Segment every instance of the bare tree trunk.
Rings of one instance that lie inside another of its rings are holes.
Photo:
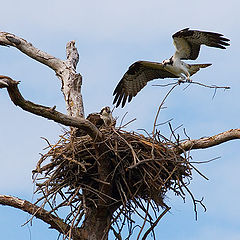
[[[68,116],[65,115],[56,111],[54,107],[50,108],[35,104],[24,99],[19,91],[17,82],[6,76],[0,76],[0,88],[7,88],[12,101],[25,110],[71,127],[73,135],[73,137],[78,134],[77,128],[78,129],[86,131],[94,140],[99,141],[102,139],[102,133],[90,122],[84,119],[84,109],[81,92],[82,78],[80,74],[75,72],[79,59],[79,55],[74,41],[70,41],[66,46],[67,60],[65,61],[58,59],[51,55],[36,48],[31,43],[10,33],[2,32],[0,34],[0,45],[15,47],[28,56],[46,65],[55,71],[56,75],[62,82],[62,90],[66,104]],[[99,172],[100,178],[103,183],[99,185],[102,196],[99,197],[98,208],[92,205],[87,204],[84,226],[84,230],[88,233],[88,239],[104,240],[108,239],[108,233],[104,231],[109,228],[111,217],[113,212],[108,209],[108,205],[111,201],[105,196],[111,196],[111,184],[105,184],[109,175],[108,168],[109,161],[108,163],[102,156],[100,160]],[[101,155],[104,149],[104,144],[100,144],[98,148],[99,155]]]
[[[100,208],[89,208],[86,213],[86,219],[84,223],[84,228],[88,233],[88,240],[107,240],[108,238],[108,232],[105,230],[108,229],[109,231],[109,228],[111,220],[112,213],[107,211],[106,212],[106,207],[103,207],[101,210],[101,206]]]

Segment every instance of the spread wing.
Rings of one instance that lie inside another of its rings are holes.
[[[145,61],[137,61],[131,65],[118,84],[114,91],[113,95],[115,95],[114,99],[113,104],[117,103],[116,106],[117,107],[122,103],[122,107],[124,107],[127,99],[129,103],[132,99],[132,97],[136,96],[139,91],[145,86],[146,86],[147,82],[153,80],[153,79],[164,78],[177,78],[179,77],[169,72],[165,69],[161,63]]]
[[[223,35],[218,33],[201,31],[195,30],[189,30],[189,28],[186,28],[172,35],[176,49],[175,55],[176,55],[181,59],[183,59],[188,60],[186,59],[194,60],[198,57],[200,50],[200,46],[203,45],[223,49],[224,49],[231,44],[228,43],[229,39],[223,37]]]

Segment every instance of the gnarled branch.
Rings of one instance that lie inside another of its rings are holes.
[[[20,107],[24,110],[32,113],[46,118],[62,124],[66,126],[69,126],[78,128],[86,131],[90,137],[94,140],[99,141],[102,139],[102,134],[94,124],[93,124],[89,121],[83,118],[66,115],[55,110],[56,107],[48,107],[36,104],[32,102],[25,100],[21,94],[17,85],[20,83],[8,77],[0,75],[0,88],[7,88],[10,97],[14,104]]]
[[[35,216],[37,218],[42,220],[46,223],[50,225],[51,228],[55,229],[61,233],[65,235],[67,235],[70,229],[71,229],[71,235],[73,239],[83,240],[87,239],[87,237],[85,231],[81,229],[77,228],[72,228],[61,219],[52,214],[49,213],[44,209],[33,204],[28,201],[20,199],[16,197],[3,195],[0,195],[0,205],[10,206],[21,210]]]
[[[24,39],[16,36],[13,34],[5,32],[0,32],[0,45],[5,46],[10,46],[15,47],[28,56],[44,64],[54,70],[56,74],[62,83],[62,91],[64,95],[68,113],[70,116],[79,117],[84,117],[84,110],[81,92],[82,78],[80,74],[76,72],[76,67],[79,60],[79,55],[77,50],[75,46],[75,40],[68,43],[66,48],[67,52],[67,59],[68,60],[64,61],[38,49]]]

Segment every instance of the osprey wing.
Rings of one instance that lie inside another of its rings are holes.
[[[176,49],[175,55],[176,55],[181,58],[179,59],[183,59],[188,60],[186,59],[194,60],[198,57],[200,50],[200,46],[203,45],[223,49],[224,49],[231,44],[227,43],[231,40],[228,39],[223,37],[223,35],[218,33],[201,31],[195,30],[189,30],[189,28],[188,28],[181,30],[172,35]]]
[[[127,98],[129,103],[132,99],[132,97],[136,96],[139,91],[146,86],[147,82],[153,80],[153,79],[164,78],[175,78],[179,77],[169,72],[165,69],[161,63],[145,61],[137,61],[131,65],[118,84],[114,91],[113,95],[115,95],[114,99],[113,104],[117,103],[116,106],[117,107],[122,103],[122,108],[125,105]]]

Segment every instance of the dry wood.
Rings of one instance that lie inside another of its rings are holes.
[[[209,137],[205,137],[198,139],[187,140],[183,142],[182,142],[177,146],[173,147],[173,150],[178,154],[195,149],[202,149],[212,147],[228,141],[236,139],[240,139],[240,129],[232,129]]]
[[[58,196],[64,196],[61,202],[57,204],[58,208],[63,207],[68,199],[68,205],[74,209],[79,209],[79,204],[86,205],[82,209],[78,211],[79,218],[85,217],[84,226],[89,226],[88,231],[93,239],[101,239],[102,233],[96,233],[92,227],[98,226],[104,230],[104,234],[103,239],[107,239],[109,227],[105,228],[100,226],[112,226],[118,222],[120,223],[123,215],[127,222],[133,212],[140,214],[138,208],[142,210],[148,218],[144,221],[154,223],[154,219],[150,216],[149,211],[142,202],[142,198],[150,203],[148,204],[158,216],[158,212],[161,207],[166,208],[164,201],[165,193],[169,190],[174,191],[179,196],[179,179],[187,178],[191,176],[191,170],[187,161],[179,155],[168,149],[168,144],[164,144],[156,140],[153,148],[152,139],[144,136],[115,129],[102,127],[101,131],[105,138],[101,143],[96,143],[88,136],[83,136],[76,139],[68,139],[69,134],[61,137],[61,141],[53,147],[48,143],[50,148],[49,152],[42,156],[34,173],[39,173],[36,179],[37,187],[37,191],[40,195],[41,201],[47,199],[47,203],[53,205]],[[112,215],[120,206],[124,206],[122,213],[111,221]],[[72,211],[68,213],[73,217],[67,219],[70,225],[77,227],[74,222],[77,217],[72,215]],[[151,160],[153,150],[155,158]],[[138,158],[138,164],[135,163],[135,158]],[[49,159],[52,164],[47,163]],[[133,201],[136,206],[131,203]]]
[[[16,48],[28,56],[32,58],[54,70],[57,76],[62,82],[62,91],[64,95],[68,113],[70,116],[79,117],[84,117],[84,110],[81,92],[82,78],[80,74],[76,72],[76,67],[79,60],[78,52],[75,46],[75,40],[68,43],[66,48],[67,54],[67,60],[65,61],[57,58],[43,51],[38,49],[24,39],[17,36],[13,34],[5,32],[0,32],[0,45],[5,46],[11,46]]]
[[[0,88],[6,88],[13,103],[24,110],[65,125],[83,130],[78,132],[80,136],[67,134],[61,137],[57,144],[52,145],[46,140],[50,149],[39,161],[33,173],[38,175],[35,179],[37,187],[36,193],[40,195],[35,204],[10,196],[0,195],[0,204],[15,207],[31,214],[47,223],[52,227],[69,238],[84,240],[88,239],[95,240],[108,240],[108,230],[112,229],[117,239],[121,239],[121,231],[127,222],[129,232],[128,239],[132,234],[134,228],[131,214],[136,213],[142,218],[143,223],[138,235],[139,239],[147,222],[150,226],[143,236],[145,240],[151,231],[155,240],[154,229],[159,221],[170,208],[164,202],[164,197],[167,191],[172,191],[180,197],[185,198],[185,192],[189,193],[193,201],[195,214],[199,203],[205,209],[202,200],[196,200],[187,186],[191,178],[192,170],[195,170],[204,177],[189,161],[186,153],[193,149],[198,149],[212,147],[227,141],[240,138],[240,129],[233,129],[210,137],[181,141],[169,124],[175,142],[170,141],[159,133],[156,129],[158,115],[167,97],[177,85],[176,82],[164,98],[160,105],[156,116],[152,133],[147,137],[133,133],[125,132],[114,127],[98,129],[94,124],[84,118],[84,110],[81,92],[82,78],[80,74],[75,71],[79,60],[79,55],[74,41],[69,42],[66,47],[67,59],[62,60],[38,49],[24,39],[10,33],[0,32],[0,45],[15,47],[28,56],[44,64],[54,70],[57,76],[62,82],[62,90],[67,107],[68,115],[56,111],[56,107],[48,107],[36,104],[24,99],[18,88],[19,83],[9,77],[0,75]],[[57,216],[56,211],[61,208],[67,206],[71,209],[64,221]],[[205,87],[230,89],[228,87],[210,86],[199,84]],[[51,208],[50,213],[43,208],[46,204]],[[154,217],[148,212],[151,207]],[[161,207],[166,209],[159,215]],[[84,131],[89,135],[84,135]]]
[[[32,113],[46,118],[62,124],[66,126],[69,126],[79,128],[87,132],[94,140],[98,141],[102,139],[102,135],[98,128],[89,121],[81,117],[75,117],[63,114],[55,110],[56,107],[48,107],[36,104],[32,102],[25,100],[21,94],[18,88],[18,86],[19,82],[11,79],[11,78],[4,76],[0,76],[0,81],[2,81],[7,86],[2,86],[2,88],[6,87],[10,97],[14,104],[20,107],[24,110]]]
[[[51,228],[55,229],[61,233],[65,235],[67,235],[70,229],[71,229],[73,239],[80,240],[86,240],[87,238],[86,234],[83,229],[72,228],[61,219],[52,214],[50,214],[44,209],[31,203],[28,201],[20,199],[16,197],[3,195],[0,195],[0,205],[4,205],[13,207],[21,210],[35,216],[35,217],[40,219],[44,221],[45,223],[49,224]]]

